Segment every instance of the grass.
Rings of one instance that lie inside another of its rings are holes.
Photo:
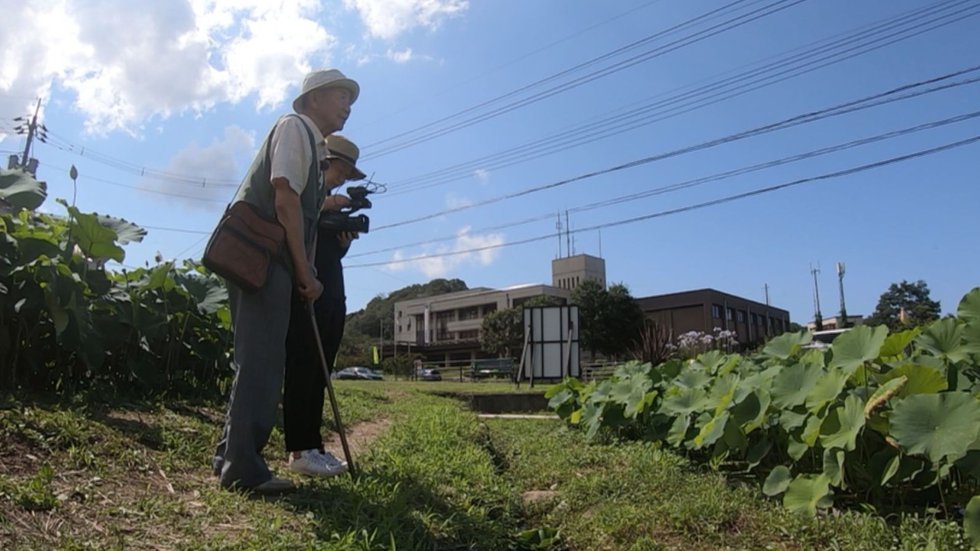
[[[483,422],[455,400],[426,393],[440,383],[342,382],[336,387],[347,427],[385,418],[387,430],[357,454],[362,476],[303,481],[298,492],[277,500],[263,500],[219,489],[207,468],[220,429],[223,405],[174,402],[136,405],[102,404],[91,401],[70,406],[12,401],[0,417],[0,549],[575,549],[965,549],[958,526],[914,518],[888,524],[874,516],[852,513],[809,519],[793,516],[760,496],[757,488],[732,484],[716,473],[701,470],[675,454],[647,444],[592,445],[557,421],[497,420]],[[275,431],[265,454],[275,470],[284,473],[282,435]]]

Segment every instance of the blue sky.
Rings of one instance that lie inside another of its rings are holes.
[[[5,21],[0,39],[0,152],[23,151],[24,141],[10,130],[41,96],[43,120],[52,139],[32,150],[53,198],[73,195],[67,167],[78,167],[78,207],[120,216],[149,228],[145,242],[127,247],[126,266],[143,265],[159,252],[166,258],[199,258],[205,240],[274,120],[287,109],[308,69],[335,66],[359,82],[363,90],[343,133],[362,146],[361,168],[390,191],[373,197],[372,232],[356,242],[347,260],[348,309],[354,311],[379,294],[437,277],[462,278],[470,287],[550,282],[550,261],[559,254],[558,215],[568,211],[575,251],[604,256],[609,281],[626,283],[635,297],[708,287],[761,301],[767,284],[771,303],[789,310],[795,322],[813,317],[811,266],[818,266],[823,316],[839,311],[835,262],[846,262],[847,311],[868,315],[891,282],[924,279],[946,313],[980,280],[979,142],[872,169],[693,210],[687,207],[788,182],[811,178],[951,144],[980,135],[978,70],[941,81],[956,86],[608,172],[603,171],[980,65],[980,5],[972,0],[861,2],[838,0],[651,1],[365,0],[283,2],[204,0],[154,2],[0,2]],[[596,208],[582,207],[890,133],[892,138]],[[629,224],[600,226],[677,209],[681,211]],[[900,132],[941,120],[942,126]]]

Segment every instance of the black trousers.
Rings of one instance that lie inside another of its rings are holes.
[[[320,430],[324,405],[325,379],[306,305],[294,293],[286,342],[286,359],[283,398],[283,419],[286,450],[290,452],[323,448]],[[316,318],[328,365],[331,370],[343,336],[346,311],[345,297],[333,297],[324,295],[313,304]]]

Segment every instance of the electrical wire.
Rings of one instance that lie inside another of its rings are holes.
[[[851,141],[745,167],[630,194],[620,196],[567,209],[571,213],[583,212],[639,200],[743,175],[855,148],[974,119],[980,118],[980,111],[977,111]],[[457,235],[443,237],[347,255],[348,259],[370,256],[412,247],[430,245],[457,239]],[[490,232],[520,226],[554,217],[553,212],[517,221],[471,230],[472,233]]]
[[[911,11],[890,19],[859,28],[842,36],[838,35],[780,54],[779,59],[761,67],[690,90],[690,86],[676,89],[677,93],[672,96],[617,115],[605,114],[595,119],[548,137],[404,180],[391,182],[391,196],[445,184],[471,177],[475,169],[488,170],[512,166],[585,145],[702,108],[847,60],[979,14],[980,6],[975,3],[961,10],[928,18],[947,9],[971,2],[951,0],[945,4]],[[885,34],[896,28],[910,23],[912,27]],[[804,53],[793,53],[809,47]]]
[[[970,145],[980,141],[980,135],[904,155],[817,176],[795,180],[717,199],[634,217],[567,231],[571,234],[589,232],[612,227],[616,227],[687,212],[765,194],[809,183],[824,181],[863,172]],[[346,269],[396,265],[433,259],[474,253],[521,245],[554,238],[554,233],[498,244],[442,253],[437,253],[410,258],[368,263],[346,265]]]
[[[535,103],[593,81],[613,74],[638,64],[742,26],[801,3],[806,0],[780,0],[761,8],[692,34],[595,72],[591,73],[488,112],[431,132],[425,132],[420,135],[394,144],[377,151],[373,151],[361,156],[365,160],[371,160],[442,136]]]
[[[377,227],[375,231],[404,226],[424,221],[436,216],[455,213],[524,196],[602,175],[635,167],[732,142],[824,119],[970,84],[980,81],[980,77],[944,84],[939,83],[980,70],[980,65],[946,74],[926,80],[901,86],[887,91],[812,112],[799,115],[773,123],[667,152],[654,155],[554,182],[460,206],[435,212]],[[937,85],[923,90],[914,90],[932,84]]]

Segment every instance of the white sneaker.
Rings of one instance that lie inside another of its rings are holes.
[[[290,454],[288,465],[289,469],[295,472],[308,475],[329,477],[341,474],[347,470],[347,463],[338,460],[330,454],[325,454],[316,449],[302,451],[298,458]]]
[[[342,472],[348,470],[348,463],[344,460],[338,458],[328,451],[321,451],[317,450],[323,458],[323,461],[328,465],[337,468],[342,468]]]

